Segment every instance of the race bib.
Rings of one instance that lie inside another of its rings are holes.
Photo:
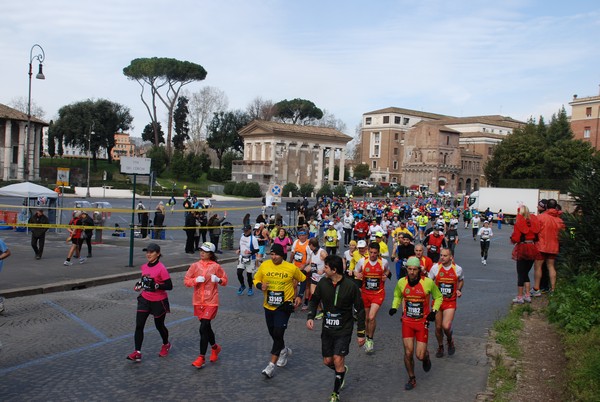
[[[380,286],[381,278],[373,278],[369,277],[365,279],[365,289],[368,290],[379,290],[380,288]]]
[[[423,318],[423,302],[419,302],[407,301],[406,304],[406,316],[410,318],[419,319]]]
[[[452,296],[454,288],[454,284],[452,283],[441,283],[439,287],[441,294],[442,292],[443,297],[448,298]]]
[[[342,326],[341,314],[339,313],[330,313],[328,312],[325,317],[324,322],[324,327],[328,329],[333,329],[333,330],[341,328]]]
[[[333,242],[334,240],[334,238],[330,236],[328,236],[327,239],[328,242]]]
[[[316,273],[317,271],[317,264],[315,263],[311,263],[311,273]]]
[[[242,263],[244,263],[245,264],[250,262],[251,261],[251,257],[249,256],[242,256],[241,259]]]
[[[430,251],[435,253],[436,251],[437,253],[437,246],[431,245],[430,247]]]
[[[300,262],[303,260],[303,253],[299,252],[295,252],[294,256],[294,260]]]
[[[283,304],[284,300],[284,291],[276,291],[268,290],[267,295],[267,304],[274,307],[278,307]]]

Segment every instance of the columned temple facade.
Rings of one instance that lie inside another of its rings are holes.
[[[24,181],[38,181],[40,177],[39,170],[39,161],[42,144],[42,132],[43,128],[48,126],[48,123],[31,116],[31,129],[28,136],[27,129],[28,118],[26,114],[2,104],[0,104],[0,180],[5,181],[15,180]]]
[[[237,181],[257,182],[265,187],[271,184],[279,184],[284,185],[289,182],[299,185],[309,183],[320,189],[324,183],[325,179],[325,168],[329,172],[327,182],[334,185],[333,174],[336,164],[339,168],[340,175],[339,182],[344,182],[345,151],[346,145],[353,138],[331,128],[288,124],[269,121],[255,120],[238,132],[244,141],[244,159],[240,161],[234,161],[232,169],[232,180]]]

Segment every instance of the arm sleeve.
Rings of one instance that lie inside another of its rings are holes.
[[[401,303],[403,296],[403,292],[406,281],[403,279],[399,281],[398,282],[395,287],[394,291],[394,295],[392,303],[392,308],[398,309]]]
[[[440,308],[442,303],[442,299],[443,297],[439,289],[432,280],[430,283],[431,294],[434,300],[432,309],[438,311]]]
[[[355,285],[354,290],[354,308],[356,313],[357,327],[357,335],[360,339],[365,337],[366,322],[365,319],[365,311],[363,302],[360,290]]]
[[[173,284],[171,278],[168,279],[163,282],[163,283],[158,286],[158,289],[163,290],[172,290],[173,288]]]

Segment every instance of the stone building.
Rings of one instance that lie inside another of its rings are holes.
[[[39,162],[42,144],[43,129],[48,126],[48,123],[32,116],[30,120],[31,122],[31,129],[27,132],[28,115],[24,113],[0,103],[0,180],[7,181],[11,180],[40,181]]]
[[[570,125],[575,138],[591,144],[596,150],[600,150],[600,144],[599,140],[600,134],[600,95],[580,98],[574,94],[572,102],[568,103],[572,106],[572,112],[570,121]]]
[[[455,117],[391,107],[363,114],[363,126],[361,130],[361,163],[367,163],[372,173],[370,179],[377,182],[397,182],[407,187],[415,186],[428,188],[432,191],[471,192],[486,184],[483,170],[485,163],[492,154],[494,146],[523,123],[508,117],[496,115],[463,117]]]
[[[328,182],[333,184],[333,173],[336,162],[340,172],[340,181],[344,182],[345,147],[353,138],[333,128],[288,124],[270,121],[254,120],[238,132],[244,141],[244,160],[233,162],[232,171],[232,180],[237,181],[257,182],[264,187],[270,184],[284,184],[291,182],[299,186],[306,183],[313,184],[317,189],[323,185],[325,169],[329,169]]]

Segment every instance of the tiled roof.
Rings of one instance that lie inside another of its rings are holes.
[[[449,116],[427,112],[413,110],[409,109],[394,107],[389,107],[387,108],[381,109],[365,113],[362,115],[375,114],[392,113],[409,115],[414,116],[427,118],[434,119],[451,118],[453,116]]]
[[[257,130],[272,134],[279,133],[291,133],[303,135],[329,137],[333,139],[342,140],[349,142],[354,138],[332,128],[306,125],[300,125],[283,123],[271,121],[258,120],[254,120],[239,131],[239,133],[242,137],[249,134],[254,134],[253,132]]]
[[[0,119],[7,119],[19,121],[28,121],[27,114],[3,104],[0,104]],[[31,121],[45,126],[49,126],[46,122],[33,116],[32,116]]]
[[[487,115],[483,116],[476,116],[458,117],[442,119],[435,122],[446,125],[463,124],[477,124],[475,123],[494,125],[512,128],[516,128],[521,127],[527,123],[510,118],[506,116],[496,115]]]

